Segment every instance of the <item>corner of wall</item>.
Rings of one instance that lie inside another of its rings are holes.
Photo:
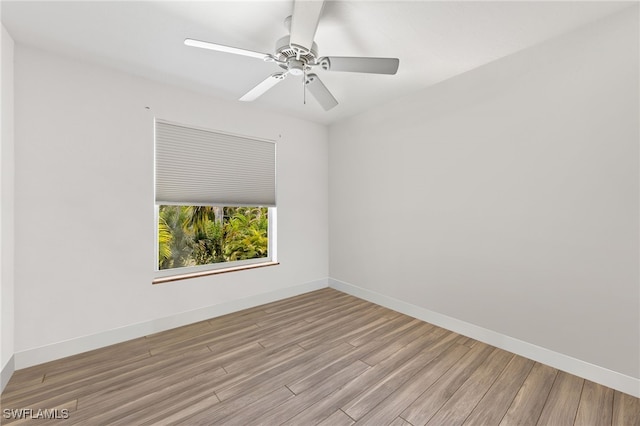
[[[9,380],[14,370],[14,221],[14,41],[3,24],[0,31],[1,53],[0,84],[1,88],[0,115],[0,193],[1,197],[0,210],[0,310],[1,314],[0,325],[0,343],[1,391]]]

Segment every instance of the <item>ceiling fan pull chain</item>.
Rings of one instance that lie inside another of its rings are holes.
[[[307,75],[307,71],[305,66],[303,73],[303,104],[306,105],[306,89]]]

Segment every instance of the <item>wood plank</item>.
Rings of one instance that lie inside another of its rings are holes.
[[[349,344],[356,346],[360,346],[366,344],[374,339],[379,339],[381,335],[384,335],[389,332],[399,333],[403,332],[406,328],[411,326],[410,323],[412,323],[414,319],[405,315],[400,315],[387,322],[384,326],[378,327],[353,339],[348,340]]]
[[[123,389],[116,395],[110,394],[108,399],[104,398],[90,404],[86,403],[78,409],[70,420],[68,424],[99,424],[110,425],[116,423],[126,424],[125,418],[134,418],[142,411],[154,404],[163,404],[170,405],[174,399],[189,391],[206,389],[208,382],[225,373],[218,370],[190,377],[184,380],[171,380],[158,387],[153,387],[153,382]],[[211,406],[216,402],[210,401]]]
[[[328,417],[323,421],[317,424],[317,426],[350,426],[356,422],[352,419],[341,410],[336,410],[333,414]]]
[[[414,426],[401,417],[397,417],[394,421],[389,424],[389,426]]]
[[[364,303],[358,303],[344,310],[340,309],[333,313],[326,315],[323,319],[318,319],[310,323],[305,322],[306,325],[302,327],[295,333],[289,333],[283,332],[274,337],[260,340],[261,344],[266,347],[282,346],[297,343],[322,335],[329,336],[335,332],[340,333],[340,328],[346,320],[354,325],[363,323],[361,317],[372,307]]]
[[[120,422],[115,423],[124,426],[129,426],[133,424],[146,425],[165,425],[182,424],[193,415],[206,410],[210,410],[221,403],[214,393],[212,393],[188,404],[184,405],[184,404],[179,408],[172,407],[172,409],[167,411],[162,412],[152,418],[143,420],[138,423],[131,423],[125,418]]]
[[[264,417],[271,407],[279,407],[289,401],[295,400],[295,396],[290,390],[285,387],[279,387],[274,391],[269,393],[262,398],[246,406],[239,412],[233,413],[225,418],[216,421],[216,423],[231,426],[243,426],[252,424],[256,424],[255,419]]]
[[[329,305],[327,302],[320,304],[316,301],[311,300],[306,303],[300,303],[282,308],[267,315],[263,312],[261,316],[256,316],[254,323],[260,327],[267,327],[275,325],[281,325],[286,324],[292,321],[297,321],[301,320],[311,322],[307,317],[320,313],[325,312]],[[331,306],[345,307],[348,303],[352,304],[354,303],[351,299],[346,299],[339,303],[336,301],[331,301]]]
[[[350,417],[359,419],[356,423],[367,424],[384,424],[389,423],[401,414],[403,410],[415,400],[420,395],[447,372],[454,364],[464,358],[471,349],[465,347],[460,345],[455,345],[442,354],[431,363],[426,366],[416,373],[384,399],[384,401],[373,408],[368,407],[365,413],[359,413],[362,409],[362,407],[367,405],[369,398],[359,401],[359,405],[352,407],[345,411]],[[361,414],[365,414],[362,417],[358,418]]]
[[[349,313],[344,317],[340,316],[333,318],[331,322],[320,327],[325,321],[316,320],[313,324],[318,325],[318,328],[314,329],[313,333],[310,333],[308,338],[297,340],[296,343],[305,348],[309,348],[329,341],[342,340],[346,340],[345,330],[341,327],[345,319],[349,318],[351,323],[349,327],[350,331],[346,333],[350,336],[356,337],[376,328],[379,325],[383,324],[387,321],[379,317],[378,310],[366,306],[362,309]]]
[[[497,425],[501,421],[518,391],[529,374],[535,362],[516,355],[507,366],[471,413],[464,423],[466,425]]]
[[[119,389],[111,390],[104,392],[98,392],[86,397],[80,397],[78,401],[78,408],[69,424],[110,424],[148,406],[153,401],[169,403],[174,398],[178,397],[193,386],[205,385],[213,380],[226,374],[222,368],[218,368],[196,376],[186,371],[183,376],[179,373],[168,376],[158,380],[150,379]]]
[[[247,389],[255,388],[265,381],[270,381],[284,373],[290,373],[295,368],[298,375],[310,370],[312,371],[321,369],[334,358],[342,356],[354,350],[353,346],[343,343],[327,350],[321,347],[316,351],[306,351],[304,356],[287,359],[285,362],[279,363],[273,367],[258,374],[247,374],[243,376],[241,380],[235,380],[231,383],[215,387],[218,397],[223,401],[234,397],[241,394]]]
[[[370,356],[374,356],[379,352],[384,352],[389,345],[393,345],[398,339],[402,339],[406,332],[405,327],[400,327],[384,331],[380,329],[378,334],[376,334],[376,338],[372,339],[367,343],[357,347],[352,353],[348,354],[323,368],[315,371],[310,369],[310,374],[297,382],[288,384],[289,388],[298,393],[313,386],[325,377],[342,368],[358,359],[366,359]],[[436,335],[424,336],[430,339],[438,339]],[[422,341],[415,340],[418,344]],[[437,347],[434,351],[438,351]]]
[[[44,381],[38,388],[30,387],[25,390],[9,394],[3,393],[3,403],[15,406],[25,406],[30,403],[37,403],[54,395],[61,401],[77,398],[83,394],[104,389],[109,386],[117,386],[132,377],[140,378],[147,374],[154,376],[164,368],[172,369],[183,360],[184,357],[164,359],[150,359],[153,357],[146,357],[130,363],[124,363],[118,361],[119,365],[113,367],[112,370],[102,371],[95,375],[88,374],[78,377],[70,373],[68,380],[62,379],[55,381]],[[107,355],[105,363],[111,364],[111,358]],[[102,366],[97,370],[103,370]]]
[[[582,389],[584,384],[584,379],[574,376],[560,370],[557,376],[546,403],[537,424],[541,426],[546,425],[552,426],[573,424],[575,419]]]
[[[284,402],[284,403],[264,412],[260,416],[250,417],[245,417],[244,411],[240,416],[234,415],[232,419],[225,419],[224,423],[234,425],[243,426],[248,424],[269,426],[272,425],[279,425],[293,417],[311,405],[316,401],[323,398],[357,377],[371,367],[361,361],[356,361],[328,377],[316,386],[307,390]]]
[[[135,410],[131,411],[126,415],[119,415],[118,418],[111,421],[109,426],[123,426],[165,423],[168,418],[180,412],[180,418],[197,412],[201,409],[210,409],[220,403],[214,391],[212,390],[208,381],[198,380],[197,382],[190,385],[180,391],[179,397],[174,397],[169,400],[161,399],[156,396],[150,401],[143,406]]]
[[[125,389],[136,383],[159,380],[167,375],[176,380],[183,379],[189,368],[194,370],[194,374],[203,369],[206,373],[210,371],[212,366],[219,364],[218,360],[210,355],[191,357],[172,357],[147,365],[138,365],[132,369],[127,369],[127,365],[123,366],[117,374],[97,381],[90,377],[80,381],[81,385],[78,389],[73,383],[65,385],[64,392],[56,397],[65,399],[69,395],[80,397],[80,407],[87,405],[91,407],[91,398],[97,401],[104,400],[109,400],[108,396],[113,392],[117,392],[121,389]],[[278,354],[280,358],[269,359],[262,367],[270,365],[275,362],[282,362],[282,354]],[[283,351],[285,357],[296,355],[290,349],[288,353]],[[299,348],[291,348],[295,351],[303,351]]]
[[[428,421],[427,425],[437,426],[445,424],[450,426],[457,425],[462,425],[466,419],[491,386],[513,358],[514,354],[499,349],[495,349],[489,356],[485,362],[478,367],[462,385],[442,406]]]
[[[394,342],[385,346],[382,350],[364,357],[363,361],[372,366],[376,365],[389,357],[407,345],[425,335],[427,335],[434,331],[434,327],[419,320],[415,320],[407,324],[407,326]]]
[[[472,348],[442,377],[431,386],[423,390],[414,401],[407,405],[405,409],[400,413],[401,417],[413,424],[425,424],[467,380],[476,370],[479,366],[485,362],[491,355],[496,353],[497,349],[485,344],[478,344]]]
[[[379,384],[384,382],[384,379],[402,366],[412,363],[417,366],[422,366],[430,359],[434,358],[451,346],[456,339],[456,334],[439,329],[419,339],[404,347],[394,355],[386,359],[365,372],[354,380],[314,404],[282,425],[294,426],[304,424],[316,424],[321,422],[342,406],[367,390],[375,387]]]
[[[323,347],[320,347],[315,349],[304,352],[298,359],[291,363],[281,365],[266,372],[260,374],[262,380],[255,380],[245,383],[244,387],[240,388],[235,396],[226,400],[213,410],[209,409],[201,412],[190,418],[190,421],[212,423],[219,422],[224,418],[241,411],[249,404],[253,403],[279,387],[283,387],[288,382],[297,377],[308,368],[310,360],[314,362],[321,368],[322,364],[331,359],[334,355]],[[351,346],[343,343],[339,347],[349,347]]]
[[[636,398],[624,393],[615,390],[614,397],[612,424],[614,426],[640,426],[640,399]]]
[[[261,370],[267,366],[264,363],[273,358],[273,356],[281,353],[303,354],[304,349],[295,345],[282,348],[278,347],[269,349],[266,349],[256,342],[253,342],[256,346],[262,349],[249,354],[248,353],[243,356],[227,359],[222,365],[225,370],[228,374],[239,373],[245,373],[255,370],[257,365],[262,365]]]
[[[38,378],[42,378],[41,382],[45,383],[47,376],[52,377],[58,374],[67,374],[73,372],[91,373],[98,368],[107,369],[104,364],[108,363],[115,364],[132,360],[150,357],[147,345],[143,337],[103,348],[85,352],[53,361],[45,363],[22,370],[16,371],[13,376],[18,380],[24,380],[23,375],[32,379],[30,384],[37,385]],[[2,395],[8,395],[11,397],[17,397],[22,394],[27,396],[31,395],[32,390],[22,386],[18,389],[11,388],[11,380]]]
[[[53,386],[59,382],[67,382],[72,380],[81,379],[90,375],[95,376],[104,373],[109,373],[123,364],[123,359],[104,359],[106,360],[91,364],[93,367],[89,366],[79,367],[76,369],[60,371],[60,370],[48,372],[43,379],[43,384],[47,386]],[[127,357],[127,363],[140,361],[145,362],[150,358],[150,354],[147,353],[138,355]]]
[[[613,402],[614,390],[587,380],[585,380],[579,405],[575,421],[575,426],[603,426],[612,424],[613,406]]]
[[[455,336],[449,335],[427,350],[423,351],[405,363],[398,366],[376,382],[370,384],[358,393],[356,397],[349,400],[340,407],[347,415],[357,420],[379,405],[395,391],[399,389],[411,379],[417,376],[425,382],[431,380],[435,381],[440,375],[445,373],[447,369],[469,350],[459,345],[452,344],[452,340]]]
[[[222,344],[226,346],[230,341],[245,341],[250,338],[261,333],[261,329],[255,324],[244,325],[240,328],[233,328],[233,331],[228,332],[225,330],[212,330],[195,337],[193,337],[180,341],[172,341],[168,344],[155,346],[150,349],[151,355],[167,354],[172,355],[186,352],[203,347],[211,347],[215,345]]]
[[[558,372],[557,370],[539,363],[535,363],[531,371],[524,382],[500,423],[501,426],[522,425],[536,425],[545,404]]]
[[[363,309],[374,309],[375,307],[368,303],[354,297],[350,297],[345,303],[334,306],[328,306],[323,310],[319,310],[311,314],[305,314],[305,320],[310,323],[318,322],[326,322],[328,318],[333,318]]]
[[[328,341],[343,340],[347,340],[351,338],[356,338],[380,327],[388,322],[387,319],[379,317],[379,313],[372,311],[367,314],[357,326],[352,328],[348,333],[346,333],[338,328],[334,333],[327,335],[320,334],[297,342],[298,345],[306,349],[325,343]]]

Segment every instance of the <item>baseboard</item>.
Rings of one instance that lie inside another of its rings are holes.
[[[265,293],[217,305],[210,306],[150,321],[130,325],[96,334],[81,337],[15,353],[15,368],[20,369],[66,357],[159,332],[182,326],[279,300],[328,287],[328,279],[322,279]],[[4,384],[4,369],[2,378]]]
[[[13,374],[15,370],[15,356],[12,356],[8,361],[2,368],[0,372],[0,393],[4,390],[6,386]]]
[[[344,282],[329,278],[329,287],[438,326],[541,363],[620,391],[640,398],[640,379],[625,375],[578,359],[487,329],[433,311],[366,289]]]

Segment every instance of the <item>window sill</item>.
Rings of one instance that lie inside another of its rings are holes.
[[[238,266],[195,272],[183,274],[160,277],[153,279],[152,284],[160,284],[169,282],[201,277],[206,276],[238,271],[261,268],[263,267],[279,265],[279,262],[268,261],[268,262]]]

